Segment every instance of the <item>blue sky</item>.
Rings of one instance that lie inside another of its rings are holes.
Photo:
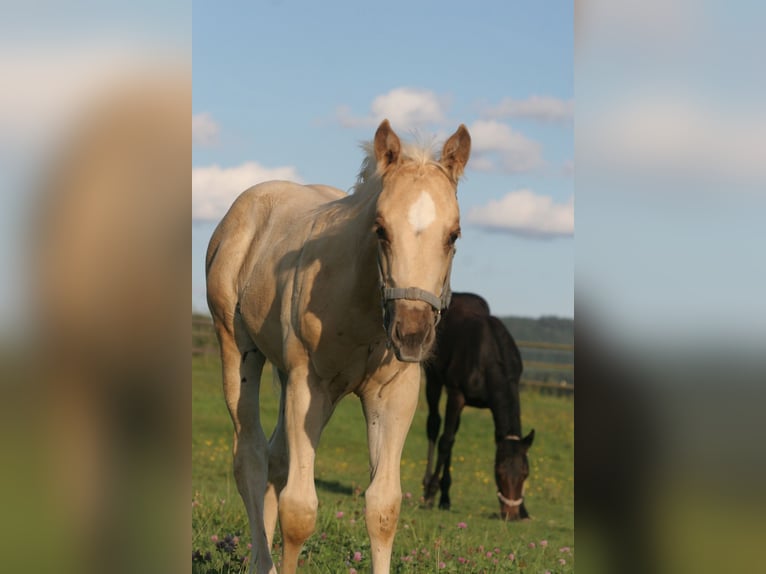
[[[380,119],[388,117],[399,134],[407,139],[412,132],[446,137],[464,122],[472,133],[474,151],[459,192],[463,231],[453,269],[453,289],[474,291],[485,296],[496,314],[573,316],[573,30],[571,2],[526,3],[484,2],[481,9],[453,2],[393,2],[374,4],[358,2],[309,3],[286,0],[281,2],[193,3],[193,308],[205,311],[203,262],[206,245],[213,228],[237,193],[261,179],[287,178],[351,188],[363,157],[357,143],[371,138]]]
[[[579,318],[584,309],[612,341],[622,339],[633,352],[636,343],[666,349],[754,349],[761,357],[766,329],[766,266],[764,262],[766,194],[766,135],[765,78],[760,60],[763,51],[763,2],[731,9],[731,3],[718,2],[597,0],[589,3],[578,19],[576,148],[578,202],[576,287]]]

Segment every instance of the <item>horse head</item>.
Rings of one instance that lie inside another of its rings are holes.
[[[502,518],[506,520],[516,520],[528,517],[523,498],[524,484],[529,474],[529,467],[527,453],[534,439],[534,429],[525,438],[514,435],[508,435],[497,441],[496,449],[495,470],[496,483],[498,490],[497,494],[500,504],[500,513]]]
[[[381,184],[372,231],[376,237],[384,322],[388,342],[400,361],[419,362],[427,357],[434,342],[436,325],[443,310],[447,308],[451,295],[449,282],[456,241],[460,234],[459,209],[457,199],[457,184],[470,154],[471,137],[463,124],[446,142],[438,161],[414,154],[403,147],[388,121],[384,120],[376,132],[374,140],[374,155]]]

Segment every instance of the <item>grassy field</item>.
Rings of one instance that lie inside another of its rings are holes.
[[[526,506],[533,519],[510,524],[499,520],[493,473],[494,448],[492,419],[489,411],[466,408],[453,452],[452,510],[422,509],[419,502],[427,448],[425,429],[427,406],[422,396],[404,450],[401,468],[404,497],[392,561],[392,571],[404,573],[445,572],[494,573],[504,572],[555,573],[574,572],[573,464],[574,458],[573,399],[543,395],[530,391],[522,392],[523,431],[536,428],[536,440],[530,452],[531,475],[527,483]],[[209,356],[193,358],[193,521],[192,525],[193,573],[246,572],[248,529],[244,506],[238,495],[231,470],[231,424],[222,398],[219,361]],[[364,523],[364,491],[369,480],[365,424],[358,399],[353,394],[341,402],[322,436],[316,463],[316,482],[319,501],[319,514],[316,533],[305,543],[299,572],[336,574],[370,571],[369,543]],[[268,436],[276,420],[278,393],[271,383],[271,369],[267,366],[261,391],[264,426]],[[273,554],[278,561],[280,537],[277,532]]]

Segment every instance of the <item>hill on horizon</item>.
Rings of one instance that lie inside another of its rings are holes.
[[[574,319],[555,316],[542,316],[538,318],[515,316],[498,316],[503,322],[517,341],[538,342],[568,344],[574,344]],[[204,322],[211,321],[208,313],[193,311],[192,318]]]

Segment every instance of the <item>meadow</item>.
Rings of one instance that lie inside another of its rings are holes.
[[[537,437],[529,455],[530,471],[525,498],[531,520],[507,523],[499,519],[493,471],[494,452],[492,419],[489,411],[465,408],[453,453],[452,507],[449,511],[422,508],[420,499],[427,449],[425,430],[427,407],[423,394],[406,442],[401,465],[403,501],[392,561],[392,573],[456,572],[479,573],[523,572],[549,574],[574,572],[574,399],[524,390],[521,394],[524,433],[535,427]],[[209,354],[192,358],[193,425],[192,446],[192,526],[193,574],[246,572],[249,557],[247,517],[233,478],[231,456],[231,424],[222,398],[219,361]],[[358,399],[351,394],[340,403],[322,436],[316,460],[316,484],[320,507],[316,531],[303,547],[299,572],[329,574],[370,572],[369,544],[364,521],[364,492],[369,480],[365,424]],[[262,415],[267,436],[276,421],[278,393],[267,365],[261,389]],[[279,558],[279,531],[273,548],[275,563]]]

